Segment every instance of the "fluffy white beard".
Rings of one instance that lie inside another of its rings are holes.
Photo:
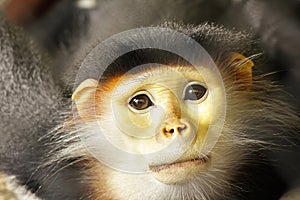
[[[219,197],[224,197],[225,190],[227,183],[221,177],[217,178],[213,173],[206,173],[195,178],[190,182],[184,184],[176,185],[167,185],[160,182],[153,178],[152,174],[144,175],[139,175],[127,174],[113,171],[110,175],[110,179],[107,184],[107,187],[111,189],[111,194],[108,194],[108,198],[112,194],[113,199],[126,199],[130,200],[145,199],[150,199],[154,200],[161,199],[203,199],[201,200],[215,199]],[[106,196],[104,193],[104,197]]]
[[[239,140],[232,138],[224,133],[220,138],[210,155],[212,159],[207,171],[200,173],[187,183],[175,184],[170,185],[162,183],[155,179],[151,172],[147,172],[138,174],[123,172],[109,167],[97,160],[96,163],[96,169],[94,168],[89,172],[94,174],[93,178],[89,178],[91,183],[95,189],[92,196],[95,196],[96,199],[123,199],[134,200],[149,199],[153,200],[164,199],[168,200],[171,199],[177,200],[188,199],[206,200],[217,199],[233,199],[231,191],[239,188],[232,183],[232,181],[237,173],[238,175],[238,167],[245,162],[243,162],[243,157],[247,155],[243,149],[250,149],[245,147],[247,142]],[[112,158],[120,156],[113,154],[106,149],[104,145],[98,144],[99,151],[103,151],[102,154],[106,154]],[[94,125],[90,124],[86,129],[92,131]],[[84,134],[89,135],[94,135],[89,133],[84,131]],[[98,177],[103,177],[103,180],[99,180]],[[140,163],[137,162],[132,165],[137,165]],[[244,148],[241,150],[241,144]]]
[[[219,156],[212,154],[212,161],[211,165],[206,172],[204,172],[195,177],[190,181],[186,183],[169,185],[162,183],[155,179],[151,173],[139,174],[130,174],[114,170],[100,164],[98,169],[99,175],[104,174],[107,179],[105,182],[105,189],[100,191],[101,196],[96,197],[100,199],[126,199],[130,200],[147,199],[155,200],[162,199],[195,199],[199,200],[222,199],[232,199],[231,196],[230,190],[237,187],[230,183],[233,178],[233,174],[236,169],[235,164],[238,162],[232,163],[234,158],[223,158],[221,161]],[[99,184],[99,188],[103,187]]]

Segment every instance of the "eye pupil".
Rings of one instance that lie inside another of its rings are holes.
[[[139,94],[141,95],[138,95],[132,98],[129,104],[130,104],[130,106],[137,110],[142,110],[147,108],[153,105],[153,104],[147,95],[143,94]]]
[[[186,88],[185,95],[184,99],[186,100],[190,100],[195,101],[200,99],[204,97],[207,91],[207,89],[203,86],[199,84],[195,84],[191,85]]]

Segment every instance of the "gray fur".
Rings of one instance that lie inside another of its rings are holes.
[[[8,175],[14,175],[20,184],[25,184],[32,192],[36,192],[40,196],[52,199],[75,199],[80,190],[75,187],[74,179],[78,178],[79,172],[74,173],[74,169],[59,170],[59,173],[56,169],[64,168],[63,163],[52,163],[50,166],[44,167],[42,165],[49,155],[52,149],[56,149],[56,144],[49,133],[51,129],[64,121],[66,116],[64,114],[66,107],[61,96],[60,92],[53,79],[48,67],[48,61],[43,57],[39,48],[35,45],[33,41],[26,36],[21,29],[13,27],[2,18],[0,20],[0,47],[1,51],[0,56],[0,116],[0,171]]]
[[[36,143],[47,131],[47,127],[51,127],[51,124],[55,124],[55,119],[51,118],[60,108],[59,98],[59,93],[47,69],[46,62],[42,57],[38,49],[30,39],[24,35],[20,29],[12,27],[2,19],[0,19],[0,46],[1,50],[0,59],[0,127],[1,134],[0,147],[0,156],[1,163],[14,163],[19,169],[23,169],[25,164],[24,160],[29,160],[33,157],[40,156],[41,149],[36,149]]]

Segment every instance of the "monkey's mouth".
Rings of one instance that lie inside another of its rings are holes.
[[[168,164],[157,165],[153,166],[149,166],[150,170],[153,172],[158,172],[166,170],[174,169],[179,168],[184,168],[192,166],[202,166],[204,164],[208,163],[211,159],[212,158],[208,155],[203,157],[186,160],[176,162]]]

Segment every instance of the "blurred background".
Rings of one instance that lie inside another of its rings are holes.
[[[151,0],[63,0],[0,0],[0,8],[9,21],[24,28],[28,33],[39,42],[41,46],[50,57],[53,63],[53,72],[62,85],[66,84],[61,76],[61,72],[68,73],[67,63],[75,59],[78,48],[82,47],[81,42],[88,38],[102,40],[116,33],[133,28],[160,24],[163,20],[173,20],[191,24],[197,24],[205,22],[211,22],[253,34],[260,44],[267,58],[264,70],[260,69],[263,73],[274,72],[274,79],[279,80],[278,84],[283,85],[285,90],[289,92],[300,109],[300,0],[182,0]],[[290,182],[292,187],[300,183],[300,148],[295,145],[288,152],[276,153],[276,158],[281,161],[278,170],[286,180]]]

